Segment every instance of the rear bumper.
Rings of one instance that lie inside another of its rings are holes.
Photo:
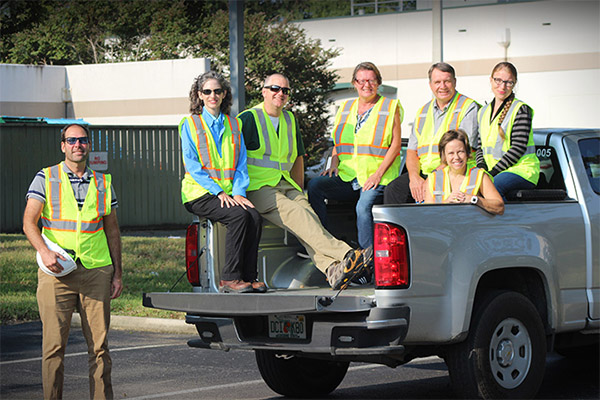
[[[404,348],[401,344],[408,331],[410,310],[406,307],[400,307],[384,309],[376,307],[367,312],[358,313],[348,313],[306,314],[308,335],[306,339],[276,339],[267,337],[267,316],[259,315],[227,318],[202,316],[190,314],[186,315],[186,322],[195,325],[201,338],[187,342],[191,347],[225,350],[238,349],[254,350],[259,349],[294,353],[317,354],[355,359],[359,357],[382,356],[401,356],[404,352]]]

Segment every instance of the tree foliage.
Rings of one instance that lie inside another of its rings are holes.
[[[206,57],[210,59],[212,68],[229,75],[229,30],[228,1],[166,0],[51,0],[29,1],[6,0],[0,2],[0,62],[22,64],[61,65]],[[300,28],[288,20],[343,12],[346,7],[349,14],[349,0],[324,1],[318,0],[254,0],[245,2],[245,81],[247,105],[252,106],[262,101],[261,90],[263,80],[268,74],[279,72],[288,76],[293,92],[289,106],[298,119],[308,154],[308,164],[312,164],[319,156],[324,146],[323,137],[327,133],[328,107],[327,94],[333,87],[338,75],[328,69],[331,59],[339,54],[338,50],[324,49],[319,41],[308,38]]]

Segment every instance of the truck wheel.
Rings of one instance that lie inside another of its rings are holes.
[[[546,338],[542,321],[534,305],[524,296],[515,292],[494,292],[488,294],[475,308],[468,337],[465,341],[452,347],[448,353],[446,359],[453,388],[461,397],[490,399],[509,398],[534,398],[544,377],[546,350]]]
[[[281,354],[272,351],[262,350],[255,351],[258,368],[263,379],[272,390],[284,396],[301,398],[314,397],[323,397],[335,390],[343,379],[349,366],[349,362],[339,362],[317,359],[304,358]]]

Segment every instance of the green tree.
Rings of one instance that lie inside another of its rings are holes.
[[[204,57],[211,59],[212,68],[228,75],[229,67],[229,25],[227,1],[165,0],[87,0],[61,0],[21,1],[9,0],[0,3],[0,17],[1,37],[0,62],[23,64],[59,65]],[[293,92],[289,106],[298,119],[307,151],[307,164],[311,164],[319,158],[324,147],[324,137],[328,130],[328,94],[337,79],[336,73],[328,69],[331,59],[338,55],[340,51],[324,49],[318,41],[308,38],[303,31],[287,19],[305,15],[311,3],[320,4],[315,0],[258,0],[246,2],[245,25],[245,81],[247,105],[252,106],[262,101],[261,88],[264,79],[269,73],[280,72],[289,77]],[[327,7],[316,8],[316,13],[326,13]],[[332,5],[347,2],[335,0]]]
[[[340,54],[338,49],[324,49],[319,41],[307,37],[303,30],[294,24],[286,22],[270,22],[264,13],[246,13],[244,38],[245,42],[245,82],[247,106],[252,106],[262,101],[261,89],[265,76],[275,72],[282,73],[288,77],[293,90],[289,106],[298,119],[307,152],[307,164],[314,164],[320,157],[325,146],[325,136],[328,131],[329,102],[328,95],[338,78],[336,73],[328,69],[331,64],[330,60]],[[222,29],[228,26],[228,12],[219,10],[210,18],[215,22],[198,34],[198,47],[195,51],[196,56],[211,57],[213,69],[226,73],[229,68],[229,44],[228,29]]]

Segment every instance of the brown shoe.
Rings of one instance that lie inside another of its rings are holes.
[[[250,283],[254,292],[263,293],[267,292],[267,287],[265,283],[260,281],[254,281]]]
[[[219,283],[219,291],[223,293],[246,293],[254,291],[250,283],[239,280],[235,280],[227,281],[221,280]]]

